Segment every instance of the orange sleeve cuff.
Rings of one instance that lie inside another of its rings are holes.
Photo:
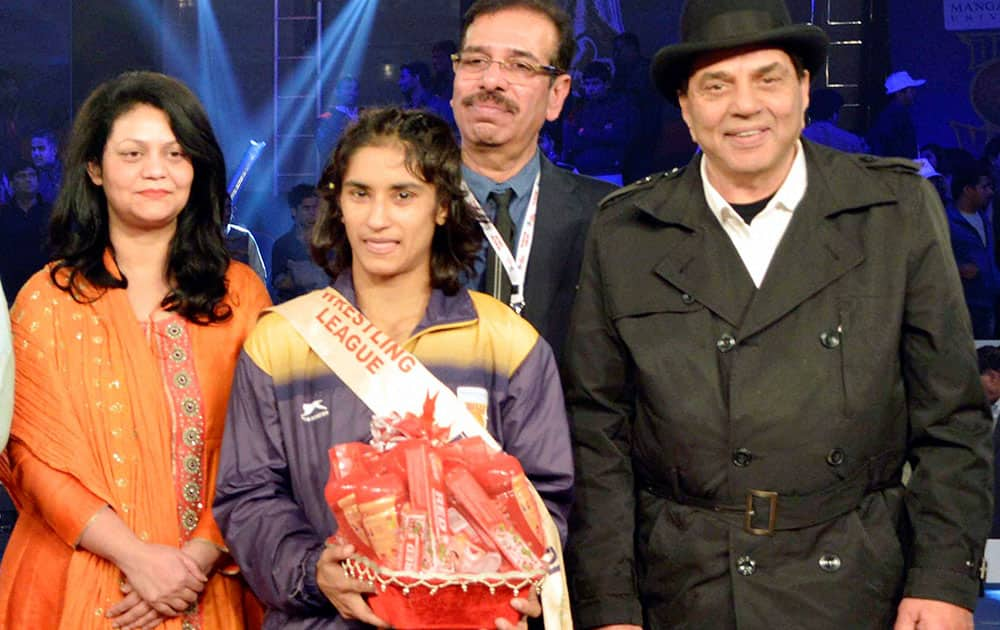
[[[235,575],[239,573],[239,567],[232,558],[215,521],[211,514],[211,510],[206,510],[203,514],[202,518],[199,524],[192,533],[192,539],[198,538],[209,542],[217,547],[222,552],[223,557],[217,566],[219,572],[225,575]]]
[[[41,515],[61,540],[71,547],[75,547],[86,527],[94,517],[107,503],[88,490],[73,476],[54,469],[37,458],[23,445],[13,442],[9,447],[16,493],[31,505],[25,506]]]
[[[211,512],[211,508],[207,508],[202,512],[198,525],[192,533],[190,538],[200,538],[210,542],[216,546],[221,550],[228,553],[228,549],[222,536],[219,528]]]

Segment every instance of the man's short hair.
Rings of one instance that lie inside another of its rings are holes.
[[[37,176],[38,170],[34,163],[32,161],[19,158],[14,161],[8,169],[7,172],[8,179],[12,180],[19,173],[25,170],[32,170]]]
[[[980,375],[991,370],[1000,372],[1000,346],[990,345],[985,345],[977,348],[978,369]]]
[[[290,189],[287,195],[287,202],[290,209],[295,210],[302,202],[304,200],[311,197],[319,197],[318,193],[315,187],[307,184],[298,184]]]
[[[592,61],[585,66],[583,73],[583,79],[596,78],[608,83],[611,79],[611,72],[610,67],[606,63],[598,61]]]
[[[427,88],[430,86],[431,78],[431,72],[429,67],[426,63],[419,61],[416,61],[404,64],[400,68],[401,72],[405,69],[411,76],[415,76],[419,78],[422,87]]]
[[[58,147],[58,142],[55,133],[49,129],[42,128],[34,131],[31,135],[31,139],[41,138],[45,140],[53,147]]]
[[[462,24],[462,44],[464,48],[466,34],[469,27],[475,19],[481,16],[495,14],[508,9],[524,9],[536,12],[548,18],[556,28],[558,40],[558,45],[555,58],[542,61],[555,66],[563,71],[568,71],[576,51],[576,44],[572,21],[569,15],[561,6],[550,0],[477,0],[465,13]]]
[[[827,88],[822,88],[814,91],[811,96],[808,111],[809,119],[815,121],[828,121],[833,119],[839,112],[844,103],[843,97],[837,91]]]
[[[989,166],[980,160],[971,159],[969,160],[962,160],[955,168],[952,174],[952,178],[951,189],[952,197],[956,202],[960,199],[966,187],[977,187],[981,178],[990,176]]]

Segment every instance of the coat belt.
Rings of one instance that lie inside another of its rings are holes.
[[[713,512],[732,519],[748,533],[755,535],[773,535],[777,531],[801,529],[822,523],[852,511],[871,493],[901,485],[902,452],[894,451],[871,458],[850,476],[831,486],[818,491],[805,494],[787,494],[765,489],[746,489],[744,502],[735,503],[688,495],[681,488],[679,469],[668,468],[669,483],[664,484],[651,481],[639,474],[641,487],[655,496],[680,504]]]

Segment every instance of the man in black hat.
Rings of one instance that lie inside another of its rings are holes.
[[[701,153],[687,167],[629,187],[606,198],[590,232],[567,347],[567,398],[573,424],[578,481],[566,559],[578,627],[667,628],[971,628],[984,545],[991,521],[991,420],[979,381],[971,330],[939,200],[910,161],[841,153],[800,138],[811,78],[824,64],[828,37],[814,26],[792,24],[782,0],[688,0],[681,22],[681,43],[661,49],[651,66],[654,82],[667,99],[678,104]],[[913,468],[906,486],[901,481],[905,462]]]

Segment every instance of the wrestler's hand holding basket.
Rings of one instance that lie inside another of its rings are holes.
[[[464,438],[448,443],[448,431],[435,425],[433,399],[428,399],[421,417],[410,414],[372,420],[373,444],[347,443],[330,448],[331,472],[325,496],[338,524],[337,541],[353,545],[357,552],[342,564],[350,577],[374,584],[375,592],[368,601],[374,613],[397,629],[476,628],[492,627],[499,616],[516,623],[520,615],[508,604],[512,597],[526,597],[530,589],[538,589],[546,571],[543,519],[520,464],[513,456],[490,449],[481,438]]]

